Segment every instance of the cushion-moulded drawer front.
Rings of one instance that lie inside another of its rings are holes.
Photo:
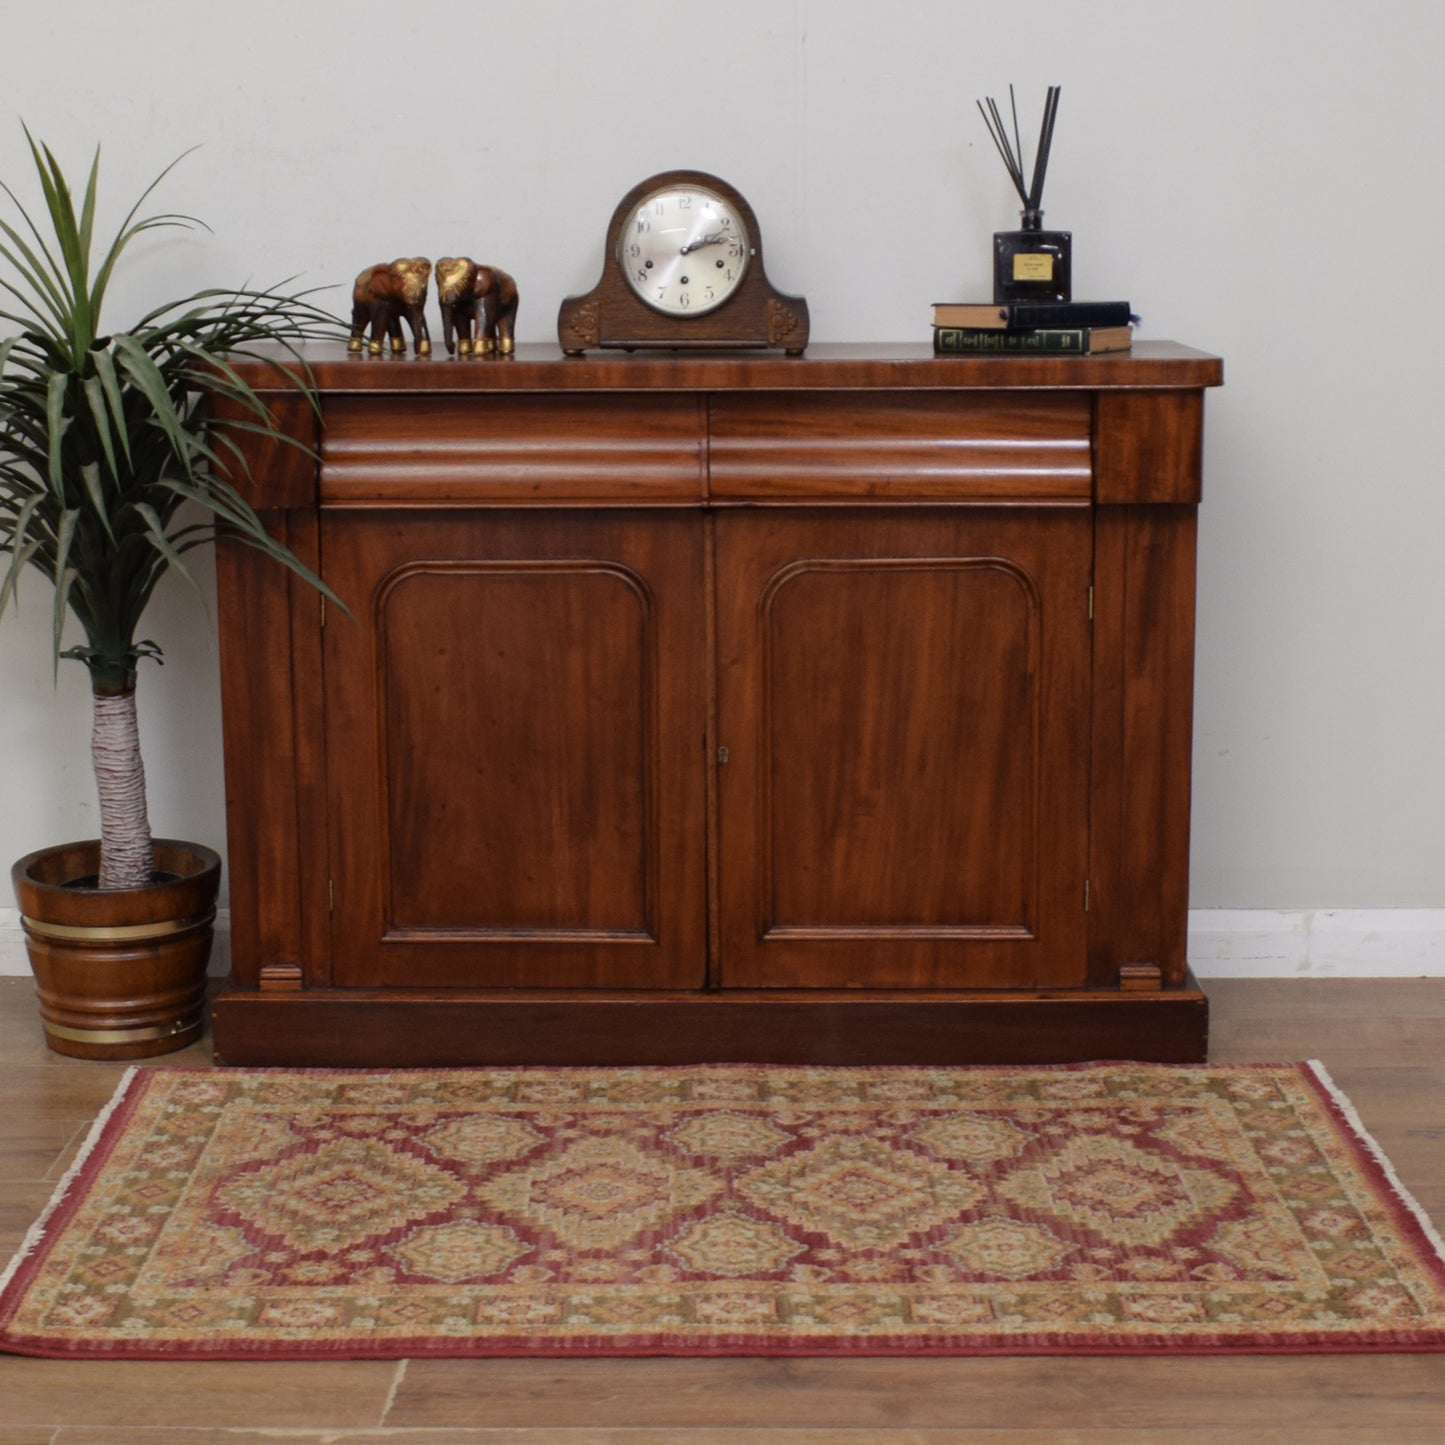
[[[709,494],[719,501],[793,501],[802,499],[955,500],[1050,502],[1088,502],[1092,491],[1090,398],[1081,394],[1023,395],[1000,393],[911,393],[891,392],[845,392],[821,398],[803,393],[717,395],[711,400]]]
[[[321,447],[320,494],[324,505],[524,505],[696,503],[703,495],[703,401],[689,394],[650,394],[643,400],[615,396],[423,395],[386,405],[369,396],[329,398]]]

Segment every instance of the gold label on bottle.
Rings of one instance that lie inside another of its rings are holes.
[[[1018,281],[1051,281],[1053,277],[1054,257],[1048,253],[1032,253],[1030,254],[1016,254],[1013,259],[1013,280]]]

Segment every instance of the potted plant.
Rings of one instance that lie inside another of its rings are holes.
[[[171,568],[192,581],[185,554],[225,533],[259,548],[324,591],[324,585],[271,536],[238,490],[245,462],[226,432],[238,428],[280,435],[261,400],[230,366],[227,357],[256,354],[307,391],[297,344],[308,337],[343,335],[339,323],[301,296],[270,290],[204,290],[156,308],[123,332],[102,329],[103,304],[118,261],[134,238],[158,228],[199,224],[185,215],[140,213],[175,161],[145,190],[93,266],[98,149],[79,206],[54,155],[26,131],[46,208],[38,225],[8,185],[0,185],[19,217],[0,221],[0,321],[20,328],[0,345],[0,616],[29,567],[45,574],[54,589],[53,657],[78,660],[90,671],[94,759],[102,838],[31,852],[11,870],[49,1044],[59,1052],[86,1057],[140,1057],[182,1047],[199,1036],[221,859],[206,846],[151,837],[135,707],[138,668],[161,650],[136,634],[157,582]],[[67,612],[79,623],[84,642],[64,648],[62,634]]]

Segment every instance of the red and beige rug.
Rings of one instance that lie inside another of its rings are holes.
[[[529,1355],[875,1355],[1445,1350],[1445,1265],[1441,1243],[1316,1065],[1194,1067],[1112,1064],[1039,1069],[733,1067],[383,1071],[134,1069],[126,1078],[70,1178],[0,1283],[0,1350],[62,1357],[255,1358]]]

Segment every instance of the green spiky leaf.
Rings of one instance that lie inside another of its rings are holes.
[[[270,534],[234,484],[244,480],[244,455],[231,435],[215,428],[205,397],[223,399],[243,416],[232,428],[276,435],[265,404],[226,357],[263,357],[317,407],[299,347],[310,338],[341,338],[345,329],[305,292],[209,288],[153,308],[127,328],[106,333],[101,308],[117,267],[132,240],[160,228],[201,226],[193,216],[144,209],[181,156],[146,186],[108,242],[96,235],[101,162],[97,148],[80,192],[73,190],[55,154],[26,130],[42,204],[27,209],[13,187],[0,180],[0,193],[13,210],[0,226],[0,322],[19,331],[0,340],[0,609],[15,597],[20,571],[28,567],[44,572],[55,592],[54,655],[82,657],[95,677],[131,675],[145,650],[134,637],[159,577],[173,569],[190,578],[183,556],[224,531],[263,551],[324,592],[324,583]],[[61,652],[60,636],[67,609],[85,631],[85,645]]]

